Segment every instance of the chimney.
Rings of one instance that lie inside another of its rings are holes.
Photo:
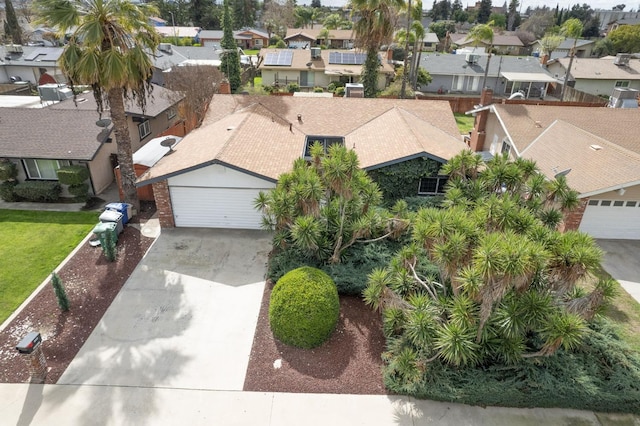
[[[388,49],[387,52],[387,62],[390,63],[392,62],[393,58],[393,51],[392,49]]]
[[[549,59],[549,55],[545,53],[540,58],[541,65],[545,66],[547,63]]]
[[[488,110],[484,110],[476,114],[474,125],[474,127],[471,134],[470,145],[471,150],[475,152],[479,152],[483,150],[486,134],[486,124],[489,112]],[[482,91],[479,108],[492,104],[492,99],[493,91],[490,89],[486,88]]]
[[[230,83],[227,81],[221,81],[219,85],[219,94],[231,94],[231,90]]]

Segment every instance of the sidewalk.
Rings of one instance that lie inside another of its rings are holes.
[[[449,426],[472,425],[503,426],[534,425],[638,425],[640,419],[630,415],[596,414],[591,412],[562,409],[520,409],[493,407],[484,408],[422,400],[406,397],[386,396],[317,394],[260,393],[231,391],[209,391],[184,389],[98,386],[2,384],[0,388],[0,416],[3,424],[34,425],[44,424],[87,425],[215,425],[281,426],[296,425],[316,426],[395,425],[417,426],[436,425]]]

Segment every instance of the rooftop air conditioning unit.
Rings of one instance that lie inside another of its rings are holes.
[[[473,64],[477,63],[478,59],[479,59],[480,55],[473,54],[467,53],[465,58],[467,63]]]
[[[364,98],[364,88],[363,84],[359,83],[346,83],[345,86],[345,97],[360,98]]]
[[[625,88],[615,88],[609,101],[609,107],[614,108],[638,108],[638,98],[640,91],[635,89]]]
[[[614,59],[614,64],[620,66],[627,66],[629,63],[631,55],[627,54],[619,53],[618,55],[617,53],[615,60]]]
[[[159,50],[164,52],[171,53],[172,51],[172,47],[171,43],[160,43],[158,47]]]
[[[321,48],[319,47],[312,47],[310,48],[311,54],[311,59],[319,59],[321,56]]]
[[[13,53],[23,53],[23,46],[21,45],[15,44],[11,44],[6,46],[8,52]]]

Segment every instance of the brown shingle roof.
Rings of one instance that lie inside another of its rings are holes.
[[[462,141],[448,102],[386,99],[306,98],[270,96],[255,97],[251,96],[216,95],[210,107],[210,111],[231,110],[231,99],[235,105],[231,114],[217,121],[205,120],[205,125],[185,137],[170,156],[164,158],[140,178],[140,182],[150,183],[213,163],[222,163],[274,181],[283,173],[289,171],[294,160],[302,156],[306,135],[331,136],[344,136],[346,146],[357,151],[362,168],[373,168],[414,156],[428,155],[445,161],[467,147]],[[219,110],[216,106],[217,102],[223,104]]]
[[[56,110],[49,107],[40,109],[0,108],[0,120],[2,127],[0,134],[0,157],[15,158],[59,159],[80,160],[91,160],[102,145],[99,141],[104,141],[109,135],[100,133],[101,129],[95,123],[98,117],[95,111],[69,110]]]
[[[593,193],[600,193],[625,183],[640,181],[640,155],[630,151],[564,121],[554,121],[547,130],[529,145],[522,153],[523,157],[535,160],[541,171],[551,178],[557,173],[564,170],[571,169],[567,177],[568,184],[583,195]]]

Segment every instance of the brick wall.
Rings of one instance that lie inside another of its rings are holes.
[[[585,210],[589,200],[588,198],[582,198],[578,207],[574,210],[567,214],[565,221],[565,231],[572,230],[577,230],[581,222]]]
[[[167,181],[163,180],[152,184],[160,224],[161,228],[174,228],[175,226],[174,218],[172,208],[170,195]]]

